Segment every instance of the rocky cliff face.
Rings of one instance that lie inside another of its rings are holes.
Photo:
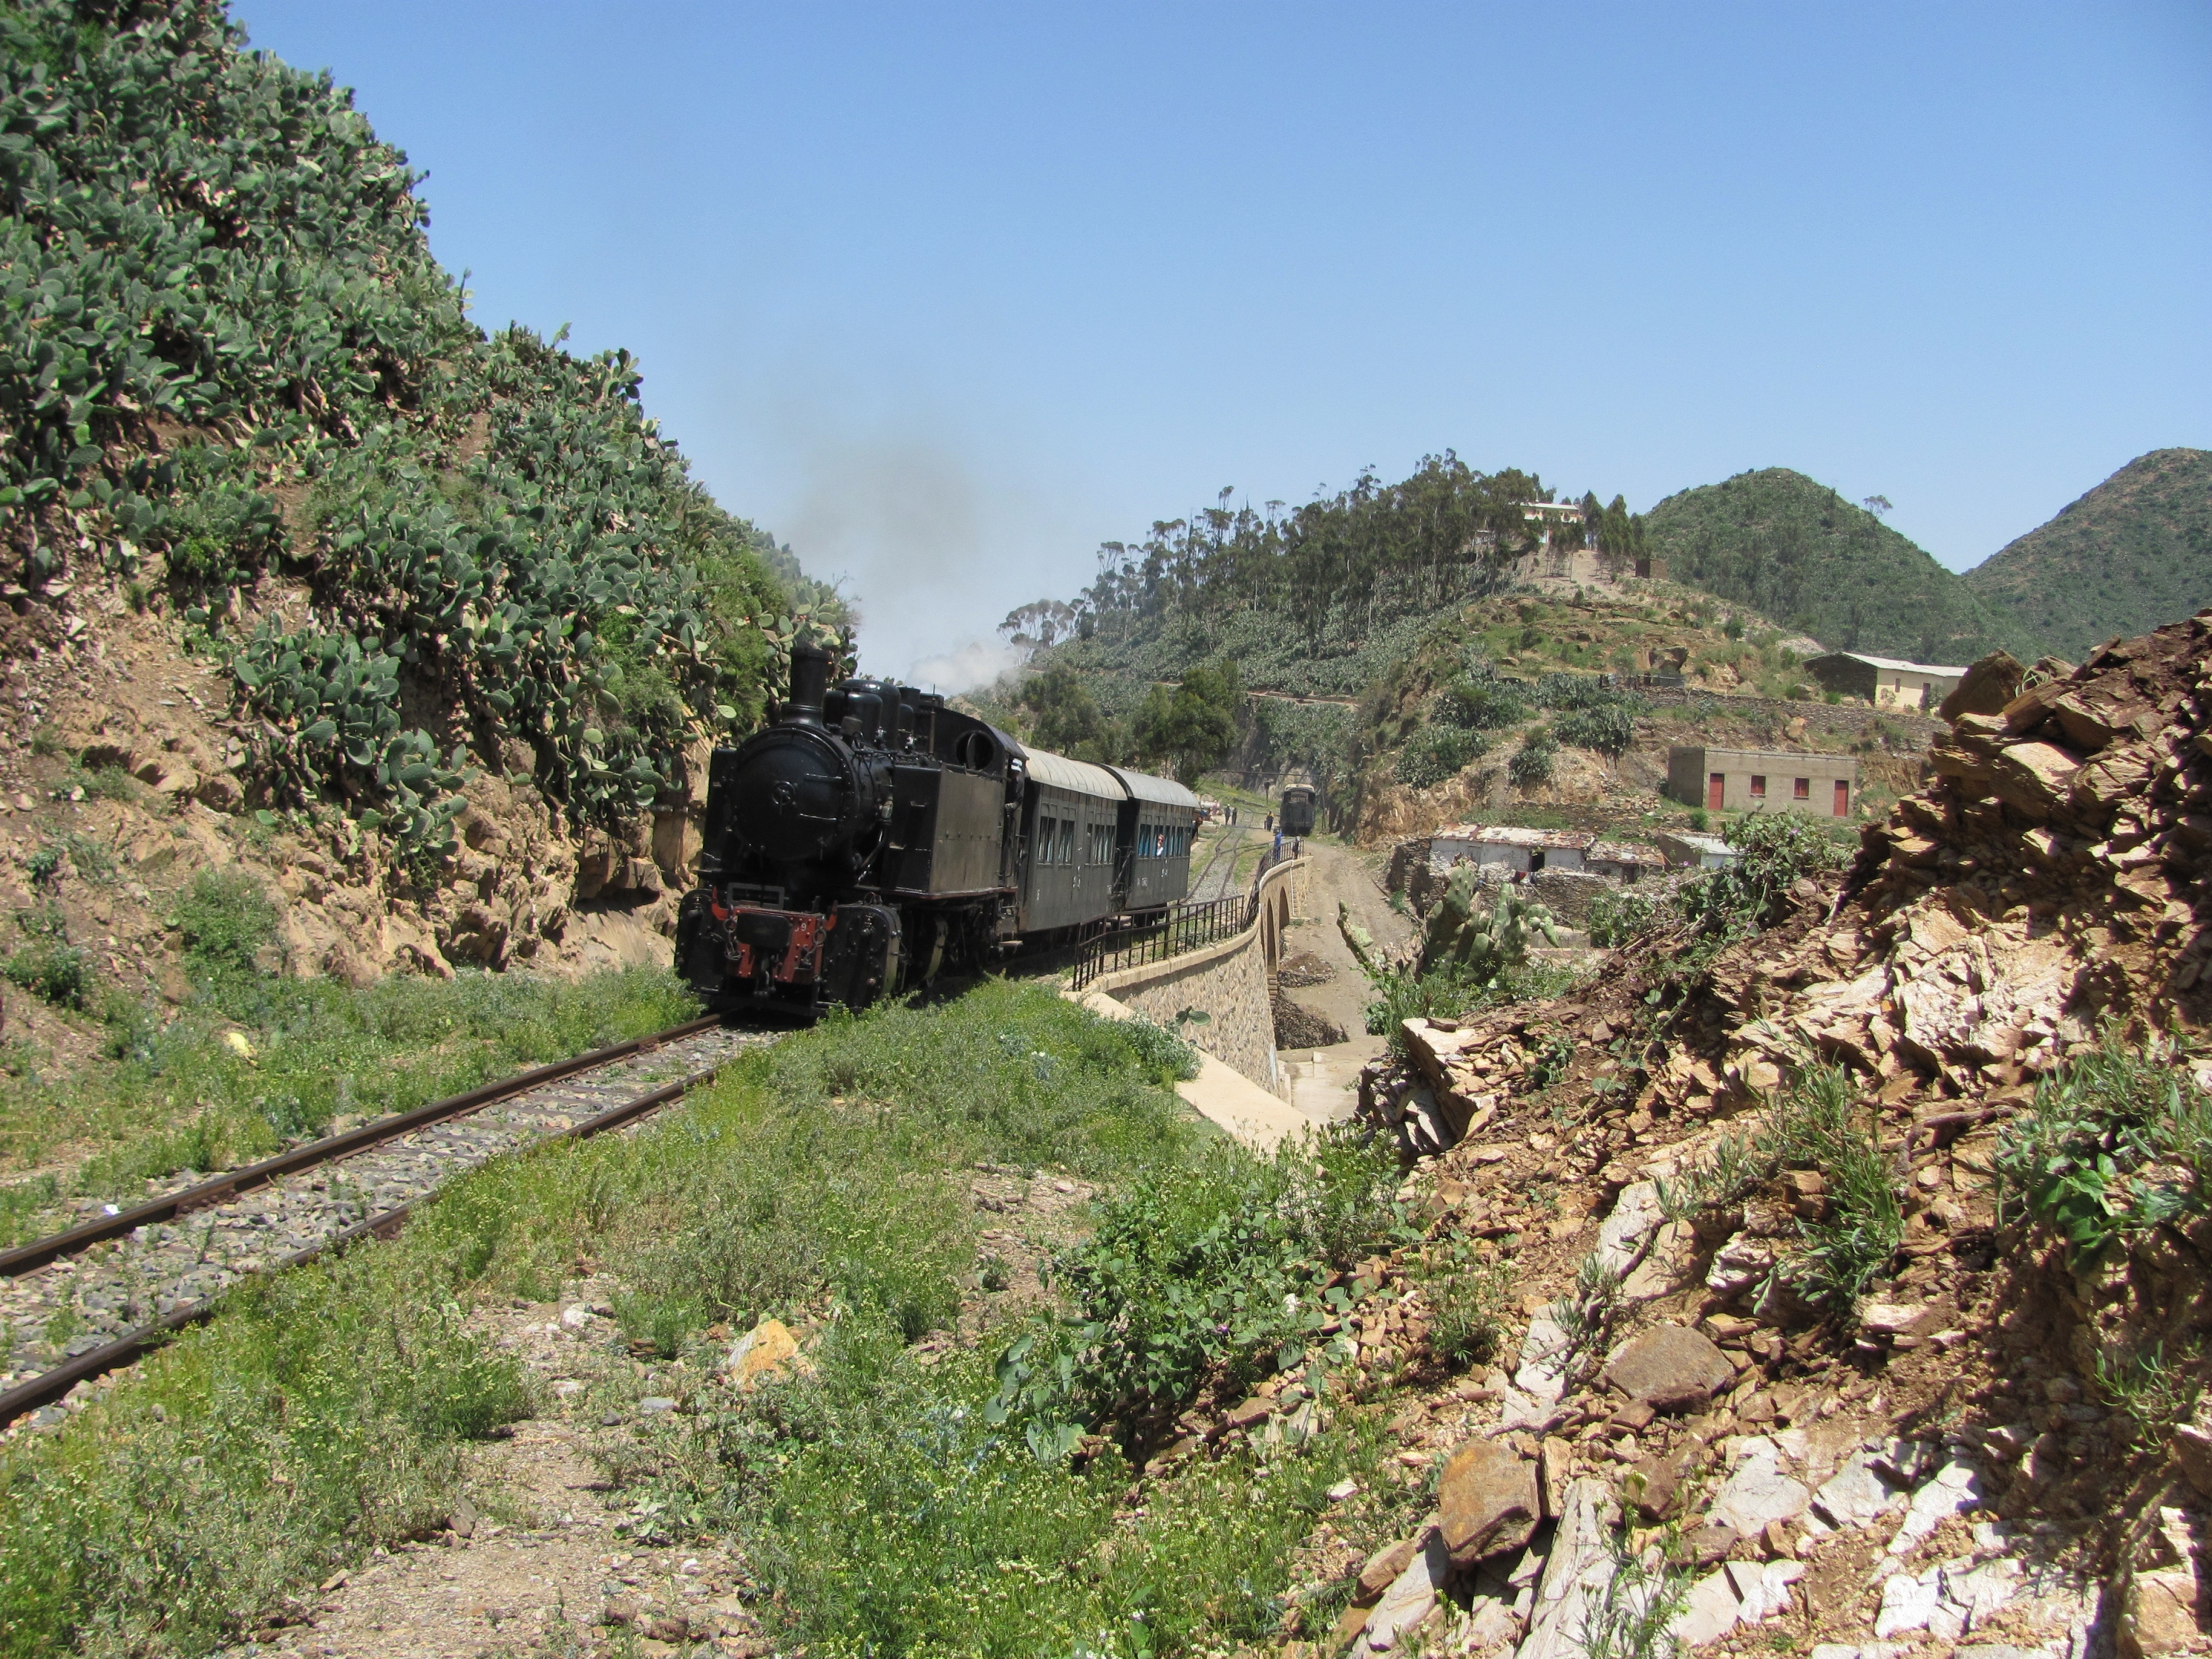
[[[2202,1652],[2212,1459],[2203,1396],[2212,1310],[2212,1218],[2196,1125],[2212,1114],[2212,1069],[2191,1046],[2212,1013],[2204,975],[2212,858],[2212,612],[2066,665],[1987,659],[1948,705],[1923,787],[1867,832],[1855,863],[1775,894],[1763,931],[1711,951],[1688,926],[1644,939],[1565,999],[1406,1026],[1407,1058],[1370,1071],[1365,1109],[1401,1137],[1433,1239],[1510,1267],[1529,1311],[1465,1430],[1516,1449],[1538,1474],[1553,1533],[1453,1587],[1473,1628],[1550,1654],[1574,1633],[1546,1591],[1582,1504],[1632,1528],[1678,1522],[1687,1601],[1669,1625],[1691,1646],[1769,1621],[1832,1654],[1902,1651],[1872,1642],[1999,1643],[1987,1652]],[[1643,1346],[1692,1347],[1705,1370],[1674,1404],[1621,1382]],[[1561,1593],[1616,1606],[1621,1562],[1589,1557]]]

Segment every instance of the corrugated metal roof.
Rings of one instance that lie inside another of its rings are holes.
[[[1112,771],[1127,786],[1128,795],[1139,800],[1186,808],[1194,812],[1199,805],[1198,798],[1194,793],[1174,781],[1115,767]]]
[[[1656,838],[1672,841],[1703,852],[1718,854],[1736,854],[1740,850],[1721,837],[1700,832],[1676,830],[1659,833]]]
[[[1650,848],[1600,840],[1593,843],[1587,850],[1586,856],[1596,860],[1611,862],[1663,863],[1663,855]]]
[[[1127,796],[1115,774],[1103,767],[1078,761],[1051,752],[1032,748],[1025,750],[1030,776],[1040,782],[1075,793],[1085,794],[1119,803]]]
[[[1830,657],[1849,659],[1881,669],[1961,678],[1967,671],[1965,666],[1929,665],[1854,652],[1836,652],[1826,654]],[[1808,666],[1823,658],[1808,659]]]
[[[1586,848],[1597,840],[1596,832],[1577,832],[1509,826],[1467,823],[1435,832],[1431,840],[1463,842],[1473,844],[1507,845],[1534,848]]]

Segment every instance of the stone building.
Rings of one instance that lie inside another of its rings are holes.
[[[1967,670],[1962,666],[1927,665],[1852,652],[1834,652],[1807,659],[1802,666],[1825,690],[1858,698],[1876,707],[1932,710],[1956,686]]]
[[[1577,832],[1470,823],[1438,830],[1430,839],[1428,860],[1431,873],[1444,877],[1461,862],[1497,866],[1503,871],[1525,874],[1547,869],[1580,872],[1585,868],[1585,853],[1598,839],[1595,832]]]
[[[1710,810],[1735,811],[1778,811],[1826,817],[1847,817],[1856,798],[1857,763],[1853,757],[1787,751],[1741,750],[1677,744],[1669,750],[1668,794],[1678,802]]]
[[[1653,838],[1671,865],[1676,868],[1717,869],[1734,866],[1739,856],[1737,850],[1719,836],[1687,831],[1655,831]]]

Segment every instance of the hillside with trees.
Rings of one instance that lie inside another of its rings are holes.
[[[2018,622],[2048,649],[2076,660],[2109,638],[2139,635],[2212,604],[2212,451],[2171,447],[2140,456],[2038,528],[2015,540],[1962,577],[1967,591]]]
[[[1188,517],[1156,522],[1142,542],[1103,545],[1096,581],[1072,601],[1041,599],[1009,614],[1000,632],[1033,652],[1036,674],[1010,700],[985,705],[1046,744],[1095,759],[1152,761],[1186,769],[1230,737],[1198,714],[1234,685],[1243,738],[1257,727],[1261,750],[1277,763],[1323,767],[1341,756],[1352,702],[1410,652],[1435,615],[1509,586],[1517,562],[1542,545],[1546,526],[1531,520],[1528,504],[1554,500],[1539,477],[1514,468],[1483,473],[1446,451],[1395,484],[1364,473],[1345,489],[1300,506],[1234,504],[1232,490]],[[1641,547],[1642,523],[1617,495],[1608,507],[1589,494],[1550,527],[1615,561],[1632,559]]]
[[[2035,628],[1994,605],[1866,507],[1846,501],[1832,489],[1787,468],[1768,468],[1679,492],[1658,502],[1646,517],[1650,554],[1668,561],[1671,578],[1756,610],[1830,647],[1935,663],[1965,664],[1998,647],[2031,660],[2040,653]]]
[[[417,177],[331,82],[249,51],[221,4],[192,0],[100,5],[33,0],[0,15],[0,530],[16,583],[6,644],[14,653],[78,631],[93,588],[116,586],[136,609],[173,616],[194,650],[224,663],[252,740],[245,773],[261,806],[341,810],[398,854],[441,851],[472,765],[520,769],[573,823],[613,823],[681,788],[685,747],[753,721],[776,671],[773,641],[812,592],[786,548],[714,504],[640,404],[638,367],[625,351],[580,359],[518,325],[489,336],[467,316],[465,293],[429,255]]]

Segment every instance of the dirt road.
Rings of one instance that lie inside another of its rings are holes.
[[[1364,1032],[1364,1010],[1372,989],[1337,925],[1340,902],[1386,951],[1401,948],[1411,940],[1411,922],[1391,908],[1366,857],[1352,848],[1312,840],[1304,848],[1313,866],[1302,908],[1306,915],[1293,922],[1285,942],[1285,961],[1309,956],[1322,963],[1329,976],[1316,985],[1285,985],[1285,997],[1343,1029],[1346,1040],[1322,1048],[1284,1050],[1280,1060],[1291,1076],[1291,1103],[1316,1119],[1333,1121],[1350,1115],[1355,1103],[1358,1069],[1384,1048],[1384,1039]]]

